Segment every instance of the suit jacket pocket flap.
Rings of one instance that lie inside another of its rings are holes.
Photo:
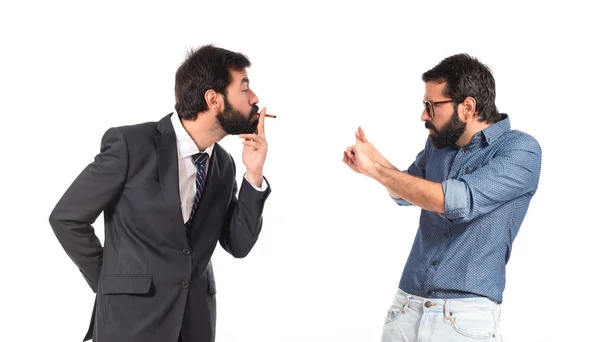
[[[147,294],[150,289],[152,281],[152,275],[106,275],[104,279],[104,294]]]
[[[216,288],[215,279],[216,278],[208,276],[210,277],[207,277],[208,286],[207,290],[210,295],[215,295],[216,293]]]

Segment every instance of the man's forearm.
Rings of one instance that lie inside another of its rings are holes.
[[[410,203],[432,212],[440,213],[444,213],[444,196],[441,183],[432,182],[428,180],[413,176],[397,169],[387,167],[375,161],[374,171],[372,177],[386,188],[391,195],[396,198],[401,198]]]
[[[380,161],[377,161],[383,166],[391,170],[400,171],[386,159],[384,159]],[[398,193],[394,192],[394,190],[389,187],[384,185],[387,191],[393,198],[400,199],[402,198]]]
[[[262,170],[258,172],[253,172],[247,171],[246,174],[246,178],[250,184],[257,188],[261,188],[263,185],[263,177]]]

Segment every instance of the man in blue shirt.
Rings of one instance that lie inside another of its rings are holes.
[[[505,266],[509,259],[512,245],[527,211],[531,199],[537,189],[541,166],[541,149],[535,138],[523,132],[511,129],[508,115],[499,113],[495,104],[495,81],[489,68],[467,54],[458,54],[447,58],[421,76],[425,84],[424,108],[421,118],[430,134],[423,149],[407,170],[402,171],[394,167],[368,140],[360,126],[356,134],[356,144],[344,151],[344,162],[355,172],[371,177],[387,188],[393,199],[401,206],[414,205],[422,208],[418,230],[401,278],[399,287],[384,324],[382,341],[471,341],[475,339],[490,341],[502,341],[499,326],[500,306],[505,285]]]

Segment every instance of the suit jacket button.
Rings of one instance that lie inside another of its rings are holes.
[[[186,249],[184,249],[180,252],[186,255],[189,255],[190,254],[190,250]]]
[[[184,280],[181,284],[181,285],[183,288],[187,288],[189,287],[189,283],[185,281]]]

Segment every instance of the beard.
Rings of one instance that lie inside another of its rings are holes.
[[[454,145],[464,132],[466,128],[466,123],[461,121],[455,108],[452,116],[448,122],[439,130],[429,121],[425,122],[425,127],[433,130],[436,135],[430,135],[429,138],[434,147],[438,149],[443,148],[447,146]]]
[[[240,111],[234,109],[225,96],[225,107],[223,111],[216,116],[217,119],[220,126],[227,134],[232,135],[255,133],[258,124],[258,120],[256,114],[258,114],[259,109],[257,105],[253,105],[251,110],[248,116],[244,116]]]

